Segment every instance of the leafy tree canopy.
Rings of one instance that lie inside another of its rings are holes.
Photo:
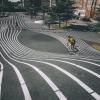
[[[50,12],[48,13],[52,16],[56,16],[55,17],[60,19],[63,20],[68,20],[72,18],[73,18],[75,7],[72,5],[74,5],[74,1],[70,0],[57,0],[56,2],[56,6],[52,6]]]

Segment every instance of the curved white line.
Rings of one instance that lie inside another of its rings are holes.
[[[62,62],[65,63],[69,64],[81,69],[86,71],[91,74],[97,77],[98,78],[100,78],[100,75],[93,71],[89,69],[85,68],[84,67],[77,64],[66,61],[58,60],[53,59],[49,59],[49,60]]]
[[[88,91],[88,89],[86,89],[86,87],[88,87],[86,84],[85,86],[86,91]],[[95,93],[93,91],[90,93]],[[98,96],[98,97],[100,96],[96,93]],[[83,87],[84,89],[84,84]],[[91,89],[90,87],[89,89]],[[82,83],[83,83],[83,82],[82,81]]]
[[[88,58],[83,57],[85,58],[81,58],[81,59],[90,60],[95,61],[99,61],[100,63],[100,60]]]
[[[100,65],[89,61],[81,60],[76,59],[72,58],[73,59],[69,58],[60,58],[62,59],[66,59],[78,61],[84,62],[95,65],[95,66],[99,66],[100,68]]]
[[[20,20],[20,19],[19,18],[19,20]]]
[[[90,95],[92,95],[93,97],[96,98],[96,100],[100,100],[98,99],[99,98],[99,95],[86,85],[83,82],[80,82],[80,80],[77,80],[77,78],[75,80],[77,83],[83,83],[83,84],[81,84],[82,87],[89,93],[90,93]],[[36,61],[36,62],[40,62],[40,61]],[[34,60],[31,60],[31,61],[34,61]],[[92,94],[95,94],[95,95],[92,95]],[[70,78],[70,75],[69,75]],[[75,77],[73,76],[73,77]],[[16,59],[16,58],[15,58]],[[25,59],[24,60],[25,60]],[[47,63],[47,62],[46,62]],[[80,85],[80,84],[79,85]]]
[[[45,64],[46,64],[55,68],[62,72],[62,73],[66,75],[72,79],[86,91],[94,98],[97,100],[100,100],[100,95],[97,93],[92,89],[80,80],[76,77],[67,71],[63,69],[58,66],[51,63],[40,61],[33,60],[31,61],[39,62]],[[95,95],[94,96],[94,94],[95,94]]]
[[[10,33],[10,37],[8,37],[8,33],[7,33],[7,39],[5,38],[5,40],[7,40],[7,42],[6,43],[10,43],[10,45],[9,46],[12,48],[11,46],[13,46],[15,48],[16,47],[16,48],[14,51],[18,52],[19,49],[18,47],[20,47],[17,44],[12,43],[12,41],[10,41],[12,37],[11,37],[11,34],[13,34],[16,33],[17,31],[15,32],[15,29],[14,32],[12,33],[12,30],[10,30],[11,31],[11,33]],[[20,53],[22,51],[23,52],[23,50],[20,50]],[[11,25],[9,25],[11,27]],[[26,50],[24,50],[25,52]],[[12,45],[15,45],[15,46]],[[8,30],[9,31],[9,30]],[[4,34],[3,34],[4,35]],[[5,37],[5,36],[4,36]],[[11,38],[10,37],[11,37]],[[18,49],[17,48],[18,48]]]
[[[1,68],[0,69],[0,100],[1,100],[1,88],[3,75],[3,65],[0,61]]]
[[[30,95],[29,91],[23,78],[23,77],[20,72],[17,68],[16,66],[11,63],[0,53],[0,54],[3,58],[14,70],[17,76],[21,86],[24,96],[25,100],[32,100],[31,96]]]
[[[67,99],[60,90],[51,80],[48,76],[47,76],[40,70],[36,67],[30,64],[16,60],[12,58],[7,54],[3,48],[2,46],[2,48],[7,56],[11,59],[19,63],[25,64],[32,68],[37,72],[38,72],[38,75],[39,73],[41,77],[45,80],[55,93],[60,100],[67,100]],[[3,54],[1,53],[0,53],[1,55]],[[26,99],[29,100],[31,99]]]

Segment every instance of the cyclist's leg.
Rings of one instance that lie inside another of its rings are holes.
[[[75,48],[75,44],[73,42],[71,45],[71,50],[74,50]]]
[[[70,48],[72,51],[73,47],[72,42],[70,42]]]

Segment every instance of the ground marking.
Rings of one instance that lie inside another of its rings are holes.
[[[51,66],[57,69],[72,79],[77,83],[86,91],[94,98],[97,100],[100,100],[100,95],[93,90],[88,86],[76,77],[67,71],[63,69],[58,66],[51,63],[41,61],[31,60],[33,61],[43,63]]]
[[[3,65],[0,61],[0,67],[1,65],[0,70],[0,100],[1,100],[1,88],[3,75]]]
[[[55,68],[59,70],[71,78],[77,83],[84,89],[93,97],[97,100],[99,100],[100,99],[100,95],[95,92],[93,91],[95,90],[93,90],[84,83],[70,73],[63,69],[53,64],[47,62],[35,61],[38,62],[44,63],[50,65]],[[91,95],[94,93],[96,95]],[[32,60],[30,61],[34,61],[36,60]],[[6,54],[7,54],[7,53],[6,52]],[[25,59],[24,58],[24,60],[25,60]]]
[[[23,77],[19,71],[16,66],[9,62],[2,54],[1,52],[0,54],[5,61],[13,68],[16,73],[18,77],[19,83],[20,81],[21,86],[24,96],[25,100],[32,100],[32,98],[31,97],[28,89],[23,78]]]
[[[83,67],[77,64],[66,61],[58,60],[53,59],[49,59],[49,60],[62,62],[65,63],[72,65],[78,68],[82,69],[95,76],[98,78],[100,78],[100,75],[89,69]]]
[[[71,58],[73,59],[69,58],[60,58],[62,59],[66,59],[79,61],[84,62],[91,64],[98,66],[100,66],[100,65],[89,61],[81,60],[75,59]]]
[[[4,49],[3,49],[7,56],[11,59],[19,63],[25,64],[29,66],[35,70],[37,72],[39,72],[37,73],[41,75],[41,76],[48,84],[52,89],[59,99],[60,100],[67,100],[67,99],[60,90],[51,80],[48,76],[47,76],[40,70],[36,67],[30,64],[16,60],[12,58],[6,53]],[[1,52],[0,54],[3,56]],[[26,99],[29,100],[31,99]]]

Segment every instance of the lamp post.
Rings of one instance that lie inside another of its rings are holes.
[[[52,0],[50,0],[50,3],[49,5],[51,8],[52,4]]]
[[[50,7],[52,7],[52,5],[56,5],[57,0],[50,0],[49,8]]]
[[[21,1],[23,8],[24,6],[24,2],[26,1],[22,0]]]
[[[1,10],[2,13],[0,14],[4,15],[3,11],[4,5],[4,1],[2,0],[1,4],[2,2],[1,7],[2,5]]]
[[[22,5],[24,8],[24,0],[22,0]]]

